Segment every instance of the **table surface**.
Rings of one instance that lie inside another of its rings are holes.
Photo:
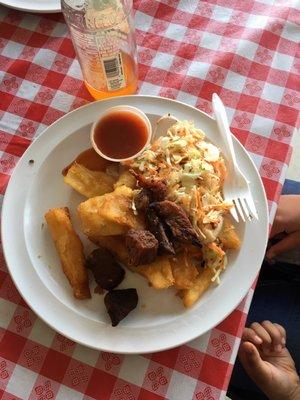
[[[140,93],[163,96],[180,100],[211,113],[211,94],[217,92],[226,104],[233,132],[243,144],[253,159],[261,175],[267,194],[271,218],[273,218],[291,153],[290,143],[297,121],[300,98],[298,93],[300,62],[296,56],[300,17],[300,2],[289,0],[211,0],[207,1],[187,0],[135,0],[137,39],[139,50],[139,63]],[[55,332],[34,315],[18,293],[8,273],[1,250],[0,272],[0,399],[97,399],[134,400],[179,399],[214,400],[224,398],[230,377],[253,290],[226,320],[202,337],[176,349],[144,356],[126,356],[95,351],[76,344]],[[10,176],[18,160],[34,138],[59,117],[91,100],[82,82],[80,70],[62,15],[33,15],[0,7],[0,183],[1,203]]]

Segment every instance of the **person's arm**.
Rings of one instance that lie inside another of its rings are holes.
[[[271,259],[282,253],[286,252],[295,248],[300,247],[300,195],[282,195],[280,198],[276,214],[272,228],[270,238],[272,238],[281,233],[285,233],[282,239],[275,244],[271,246],[267,252],[267,257]]]
[[[289,352],[285,346],[286,340],[286,333],[283,327],[269,321],[265,321],[261,323],[254,322],[249,328],[245,328],[243,333],[242,340],[239,351],[239,358],[245,370],[249,376],[266,395],[271,400],[300,400],[300,379],[297,373],[294,362]]]

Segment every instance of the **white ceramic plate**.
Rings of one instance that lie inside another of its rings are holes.
[[[139,108],[148,115],[152,123],[168,111],[180,119],[194,120],[197,126],[203,129],[209,139],[222,148],[215,121],[207,115],[194,108],[178,102],[151,96],[127,96],[91,103],[68,114],[53,124],[30,146],[17,165],[9,183],[4,200],[2,218],[2,237],[5,256],[11,274],[16,285],[28,304],[45,322],[64,335],[82,344],[95,348],[118,353],[139,353],[152,352],[174,347],[190,340],[204,333],[222,321],[239,303],[250,287],[258,272],[264,255],[267,240],[268,218],[266,198],[260,178],[254,165],[241,144],[236,139],[234,143],[240,167],[251,183],[260,220],[237,226],[243,243],[240,252],[229,255],[228,267],[222,276],[220,285],[209,290],[192,309],[186,310],[173,289],[158,291],[149,287],[145,279],[128,271],[120,288],[136,287],[139,295],[139,306],[116,327],[112,328],[104,307],[102,296],[94,293],[91,300],[80,301],[73,298],[72,291],[61,269],[58,257],[46,226],[42,227],[44,213],[51,207],[69,206],[74,221],[76,221],[76,207],[83,198],[62,182],[61,170],[83,150],[89,147],[89,131],[92,124],[107,107],[125,104]],[[87,254],[93,246],[83,238]],[[35,163],[28,163],[32,158]]]
[[[60,0],[0,0],[0,4],[12,8],[24,11],[39,13],[49,13],[60,12],[61,10]]]

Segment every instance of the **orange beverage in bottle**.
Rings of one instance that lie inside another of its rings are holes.
[[[90,93],[95,99],[99,99],[136,93],[138,80],[137,68],[135,34],[132,19],[132,0],[62,0],[62,8],[65,18],[70,30],[73,42],[82,71],[84,81],[87,88]]]

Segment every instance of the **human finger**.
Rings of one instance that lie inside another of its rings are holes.
[[[281,220],[277,220],[275,216],[275,219],[272,226],[270,234],[270,238],[272,238],[278,234],[284,232],[285,229],[283,224],[279,221]]]
[[[262,339],[257,335],[253,329],[245,327],[242,336],[242,340],[244,341],[248,341],[254,344],[254,345],[258,345],[262,344]]]
[[[275,327],[276,325],[279,330],[280,330],[282,339],[281,341],[283,346],[287,345],[286,344],[286,331],[284,327],[279,324],[275,323],[274,322]]]
[[[273,258],[278,255],[282,253],[286,252],[300,246],[300,231],[296,231],[296,232],[291,233],[286,236],[281,240],[272,246],[270,248],[267,253],[267,257],[269,258]]]
[[[255,333],[258,337],[260,337],[262,341],[262,345],[266,346],[270,346],[272,342],[271,336],[269,334],[261,324],[257,322],[255,322],[251,324],[250,327]]]
[[[266,331],[267,331],[270,336],[272,341],[272,345],[273,349],[277,352],[280,352],[282,349],[282,331],[274,324],[271,321],[267,320],[266,320],[261,323],[261,324]]]
[[[259,386],[265,382],[268,378],[268,371],[267,367],[261,357],[258,350],[255,345],[249,342],[243,342],[240,346],[238,354],[239,359],[245,370],[252,380]]]

